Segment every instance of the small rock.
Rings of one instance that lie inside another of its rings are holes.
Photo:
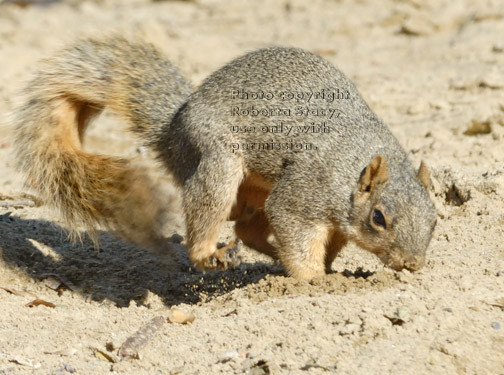
[[[493,45],[491,51],[492,49],[492,52],[496,53],[500,53],[504,52],[504,45]]]
[[[500,323],[498,322],[492,322],[491,325],[493,329],[498,330],[500,329]]]
[[[69,364],[65,363],[63,363],[65,371],[67,371],[69,373],[75,373],[76,371],[74,367]]]
[[[492,132],[490,121],[486,120],[485,121],[481,121],[474,119],[473,119],[470,126],[463,132],[464,135],[468,135],[471,136],[483,134],[488,134]]]
[[[188,314],[181,310],[175,309],[168,311],[168,320],[172,323],[185,324],[192,323],[195,319],[193,312],[188,313]]]
[[[409,309],[405,306],[400,306],[392,316],[385,315],[386,318],[390,320],[393,325],[402,325],[410,321],[410,313]]]
[[[400,306],[402,307],[399,307],[396,314],[397,318],[403,321],[404,322],[408,322],[410,319],[410,312],[408,308],[404,306]]]
[[[399,31],[399,33],[413,36],[417,36],[428,35],[433,31],[433,27],[432,23],[428,20],[423,18],[415,17],[416,18],[411,18],[403,22]]]
[[[219,356],[218,361],[220,363],[225,363],[229,361],[238,359],[239,357],[238,349],[237,351],[236,349],[234,350],[228,351],[224,353]]]

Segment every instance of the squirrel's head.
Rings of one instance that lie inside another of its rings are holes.
[[[362,172],[357,185],[353,193],[352,202],[353,206],[351,220],[351,227],[352,239],[360,246],[378,256],[384,264],[395,270],[400,270],[404,268],[415,271],[421,268],[425,262],[425,254],[433,233],[436,223],[436,212],[426,190],[429,183],[429,175],[423,161],[415,177],[406,164],[399,166],[402,172],[393,178],[389,177],[385,158],[378,154]]]

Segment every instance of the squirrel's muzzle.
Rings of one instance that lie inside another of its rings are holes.
[[[425,257],[423,256],[407,255],[401,254],[398,252],[393,252],[393,253],[379,256],[383,263],[394,270],[399,271],[406,269],[413,272],[417,271],[422,268],[425,264]]]

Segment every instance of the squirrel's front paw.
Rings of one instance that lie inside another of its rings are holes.
[[[200,269],[205,270],[217,270],[215,269],[223,270],[234,267],[238,266],[241,262],[241,256],[239,255],[240,249],[240,239],[236,239],[228,244],[220,247],[210,256],[204,259],[196,264]]]

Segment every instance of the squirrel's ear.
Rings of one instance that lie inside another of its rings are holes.
[[[362,172],[359,181],[359,192],[371,192],[375,186],[384,183],[388,180],[388,176],[385,158],[380,155],[376,156]]]
[[[428,189],[430,184],[430,177],[429,172],[424,162],[422,160],[419,168],[417,172],[417,178],[421,184],[425,189]]]

